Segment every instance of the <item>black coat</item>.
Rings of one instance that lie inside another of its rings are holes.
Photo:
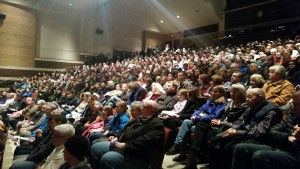
[[[125,147],[123,152],[121,152],[122,154],[132,156],[143,156],[146,158],[148,158],[150,151],[154,149],[158,148],[161,150],[164,143],[164,127],[161,120],[156,116],[154,116],[147,120],[142,120],[141,116],[139,117],[133,121],[129,122],[123,130],[118,134],[118,138],[119,142],[125,142]]]

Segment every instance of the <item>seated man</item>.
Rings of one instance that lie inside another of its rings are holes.
[[[271,103],[266,100],[264,94],[261,89],[257,88],[247,90],[246,101],[249,107],[235,123],[232,127],[225,131],[212,138],[210,142],[212,155],[211,157],[213,157],[210,162],[210,168],[214,169],[219,168],[221,169],[230,168],[232,159],[233,151],[237,143],[242,142],[257,142],[261,141],[270,129],[273,126],[279,122],[282,118],[282,113],[280,109]]]
[[[38,109],[36,113],[30,118],[29,119],[18,123],[17,128],[16,134],[22,136],[26,137],[30,137],[33,131],[34,131],[40,127],[43,122],[46,118],[46,114],[42,111],[43,106],[47,103],[43,100],[38,100],[36,104]]]
[[[300,148],[299,144],[300,136],[300,127],[299,129],[300,121],[300,90],[294,94],[293,99],[293,104],[294,106],[293,113],[285,119],[273,127],[271,129],[267,136],[267,140],[266,145],[244,143],[240,143],[235,147],[233,163],[232,164],[232,169],[238,169],[242,168],[247,169],[280,169],[284,168],[295,169],[299,168],[300,164]],[[291,116],[296,116],[292,118]]]
[[[177,94],[177,88],[178,86],[176,82],[172,81],[168,81],[165,85],[166,90],[165,88],[166,93],[157,98],[158,107],[158,111],[159,113],[164,110],[172,110],[174,106],[177,102],[178,101]]]
[[[27,97],[26,100],[26,104],[27,106],[23,109],[19,111],[13,112],[9,117],[8,122],[14,130],[16,130],[17,124],[20,121],[25,119],[23,118],[26,118],[35,114],[38,110],[37,106],[35,104],[35,100],[31,97]]]
[[[58,169],[68,169],[72,168],[83,169],[90,169],[90,168],[87,164],[87,162],[84,157],[87,153],[89,148],[89,144],[85,137],[84,137],[80,135],[75,135],[71,137],[64,143],[64,159],[66,162]]]
[[[64,162],[64,152],[63,154],[64,148],[64,144],[68,138],[69,138],[75,134],[75,130],[73,126],[69,124],[62,124],[55,127],[54,130],[52,138],[52,143],[55,147],[51,154],[48,157],[43,165],[40,165],[38,169],[55,169],[60,167]]]
[[[37,132],[37,137],[35,137],[35,141],[30,145],[25,145],[17,146],[15,150],[14,155],[12,166],[9,168],[12,169],[35,168],[47,158],[50,154],[54,148],[54,146],[51,141],[51,140],[53,133],[53,129],[58,125],[63,124],[67,122],[65,117],[61,114],[51,114],[49,118],[48,126],[48,130],[47,131],[43,131],[43,133],[39,132]]]
[[[136,169],[147,168],[148,164],[149,155],[152,150],[158,148],[162,151],[162,147],[164,139],[164,129],[163,125],[161,121],[157,116],[158,106],[156,102],[151,100],[148,100],[143,103],[142,115],[138,117],[134,120],[128,123],[124,130],[117,135],[117,137],[111,136],[107,142],[98,142],[92,145],[91,150],[91,154],[90,159],[92,168],[99,168],[103,169],[112,168],[116,168]]]

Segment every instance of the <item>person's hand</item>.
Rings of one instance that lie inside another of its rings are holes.
[[[215,126],[219,126],[220,124],[220,120],[216,119],[212,119],[211,121],[211,125]]]
[[[117,143],[116,145],[115,143],[115,148],[120,149],[124,149],[125,145],[125,143]]]
[[[173,116],[173,117],[178,119],[180,116],[176,114]]]
[[[32,121],[27,122],[31,125],[33,125],[35,123]]]
[[[236,129],[233,128],[229,128],[229,129],[225,131],[223,137],[227,137],[232,136],[236,134]]]
[[[300,140],[300,128],[297,124],[295,127],[294,125],[294,133],[293,131],[292,136],[293,136],[297,139],[295,140]]]
[[[84,124],[84,127],[87,128],[91,125],[89,124]]]
[[[103,134],[103,136],[104,136],[108,135],[109,131],[105,131]]]
[[[13,112],[15,113],[12,113],[11,117],[13,118],[17,118],[21,116],[22,115],[17,112]]]
[[[290,141],[293,145],[294,144],[298,141],[297,140],[295,136],[290,136],[288,137],[289,143]]]
[[[108,139],[108,141],[111,141],[115,139],[115,136],[110,136]]]
[[[196,119],[196,117],[195,116],[191,116],[191,120],[194,122]]]

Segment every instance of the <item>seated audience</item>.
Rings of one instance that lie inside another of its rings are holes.
[[[284,168],[295,169],[299,168],[300,164],[299,158],[300,158],[299,150],[300,130],[299,126],[300,124],[300,93],[299,91],[293,94],[293,114],[287,115],[287,119],[284,119],[279,123],[272,127],[268,133],[266,141],[264,143],[266,144],[259,144],[241,143],[236,146],[234,152],[234,156],[232,164],[232,169],[238,169],[242,168],[247,169],[280,169]]]
[[[211,99],[207,101],[204,105],[195,111],[190,118],[191,119],[185,119],[182,123],[179,130],[174,143],[172,147],[167,151],[166,155],[171,155],[179,153],[182,142],[184,137],[186,133],[190,131],[193,125],[195,125],[200,122],[209,123],[213,119],[220,118],[223,113],[225,105],[226,105],[226,93],[224,88],[220,85],[213,87],[211,95]]]
[[[224,168],[226,169],[231,167],[232,156],[235,145],[239,142],[257,142],[261,140],[266,135],[270,128],[279,122],[282,118],[282,113],[280,109],[271,103],[267,101],[262,90],[258,88],[247,90],[246,101],[249,107],[243,114],[235,123],[232,127],[223,132],[218,134],[212,138],[210,142],[211,148],[211,153],[210,168],[215,169]]]
[[[164,128],[162,122],[157,118],[157,114],[158,106],[156,102],[151,100],[146,100],[143,104],[142,115],[129,123],[118,135],[109,137],[109,140],[106,142],[98,142],[92,145],[91,150],[91,154],[90,159],[92,168],[99,168],[103,169],[114,168],[141,169],[148,168],[149,162],[149,155],[152,150],[158,148],[161,152],[164,139]]]

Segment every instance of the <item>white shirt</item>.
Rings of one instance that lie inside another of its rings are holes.
[[[45,164],[43,165],[43,169],[57,169],[65,162],[64,159],[63,155],[64,145],[57,147],[56,147],[52,152],[47,158]]]

